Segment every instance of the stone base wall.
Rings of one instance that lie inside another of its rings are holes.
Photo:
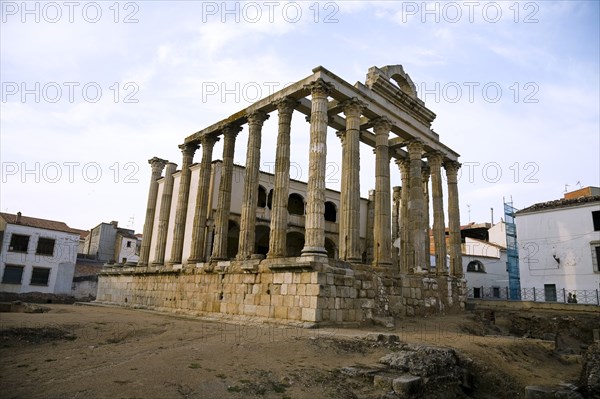
[[[289,258],[282,260],[253,260],[242,262],[219,262],[215,264],[202,263],[186,266],[176,270],[164,266],[152,268],[126,267],[107,267],[99,276],[97,302],[183,313],[234,319],[254,319],[291,324],[297,323],[307,326],[321,324],[361,323],[380,317],[415,316],[463,310],[466,297],[466,287],[463,279],[419,275],[395,276],[387,270],[376,270],[370,266],[336,262],[328,263],[312,262],[306,263],[300,258]]]

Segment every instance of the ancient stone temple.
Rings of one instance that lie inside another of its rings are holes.
[[[182,153],[181,167],[157,157],[149,160],[152,170],[140,258],[137,267],[108,266],[100,276],[97,301],[232,319],[253,319],[306,325],[361,322],[380,317],[429,314],[461,310],[466,294],[462,273],[459,208],[457,184],[458,154],[440,142],[438,135],[430,129],[435,116],[418,97],[413,83],[400,65],[370,68],[365,83],[350,84],[323,67],[314,68],[311,75],[186,138],[180,146]],[[309,125],[302,134],[310,133],[308,182],[290,180],[290,152],[291,120],[294,112],[304,114]],[[273,113],[278,127],[274,174],[259,171],[263,124]],[[374,148],[376,171],[369,183],[375,185],[368,199],[360,197],[360,144]],[[342,146],[341,192],[326,189],[327,146]],[[233,163],[237,134],[244,128],[248,128],[248,141],[245,147],[246,163],[244,167]],[[213,146],[219,140],[223,140],[222,160],[213,161]],[[394,163],[400,170],[401,182],[390,182],[390,168]],[[327,140],[327,128],[336,129],[339,140]],[[199,162],[193,163],[194,154],[201,149]],[[435,257],[430,257],[430,247],[435,248]],[[432,225],[433,243],[428,232]],[[442,180],[442,167],[447,178]]]

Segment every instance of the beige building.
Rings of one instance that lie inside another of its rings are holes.
[[[314,69],[309,76],[184,139],[180,171],[176,164],[156,157],[149,160],[152,170],[142,244],[137,267],[107,269],[99,278],[98,301],[188,312],[217,314],[229,318],[256,317],[285,322],[325,323],[358,322],[378,317],[431,313],[462,309],[466,293],[463,281],[457,182],[458,154],[443,144],[430,125],[436,117],[418,97],[414,83],[400,65],[370,68],[365,83],[350,84],[321,66]],[[290,180],[290,134],[309,134],[307,185]],[[276,113],[277,132],[274,176],[259,172],[263,123]],[[368,201],[360,198],[360,145],[373,147],[375,155],[374,189]],[[342,146],[341,193],[325,189],[327,146]],[[430,268],[428,228],[432,223],[436,264],[449,257],[448,267]],[[301,132],[291,132],[291,120],[294,113],[306,114],[307,128]],[[222,161],[213,163],[213,147],[218,140],[223,140]],[[245,168],[233,165],[234,151],[246,151]],[[236,144],[236,136],[246,126],[248,130],[247,146]],[[394,182],[390,180],[390,167],[399,167],[402,181]],[[443,196],[441,172],[443,166],[447,177],[447,201]],[[445,239],[445,202],[448,216],[448,245]],[[337,132],[337,141],[328,140],[328,128]],[[201,148],[201,158],[195,165],[192,160],[197,149]],[[391,205],[393,183],[396,201]],[[431,206],[434,220],[427,220]],[[234,184],[237,175],[244,176]]]

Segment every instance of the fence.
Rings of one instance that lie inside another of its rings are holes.
[[[509,287],[470,287],[467,292],[467,297],[471,299],[498,300],[512,300],[518,297],[522,301],[580,304],[590,304],[600,306],[600,294],[599,290],[569,290],[564,288],[560,290],[544,288],[522,288],[518,290],[509,289]]]

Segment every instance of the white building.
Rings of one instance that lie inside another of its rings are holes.
[[[600,256],[600,188],[587,187],[575,192],[565,194],[565,198],[548,202],[535,204],[519,211],[515,215],[519,255],[520,275],[520,283],[522,290],[536,288],[536,300],[557,301],[564,301],[569,293],[576,294],[579,303],[596,303],[600,282],[599,260]]]
[[[70,294],[79,241],[79,231],[69,228],[65,223],[61,222],[24,216],[20,212],[16,214],[0,213],[0,240],[1,244],[0,275],[0,292],[20,293],[35,292],[61,294]]]
[[[85,237],[82,254],[88,258],[100,261],[114,263],[138,263],[139,255],[140,238],[134,234],[134,230],[122,228],[118,227],[118,221],[113,221],[109,223],[101,223],[92,229],[89,234]]]
[[[461,227],[462,242],[461,247],[463,266],[463,271],[470,297],[477,298],[507,298],[508,276],[506,265],[507,259],[506,248],[505,223],[502,221],[494,225],[488,223],[472,224]]]

